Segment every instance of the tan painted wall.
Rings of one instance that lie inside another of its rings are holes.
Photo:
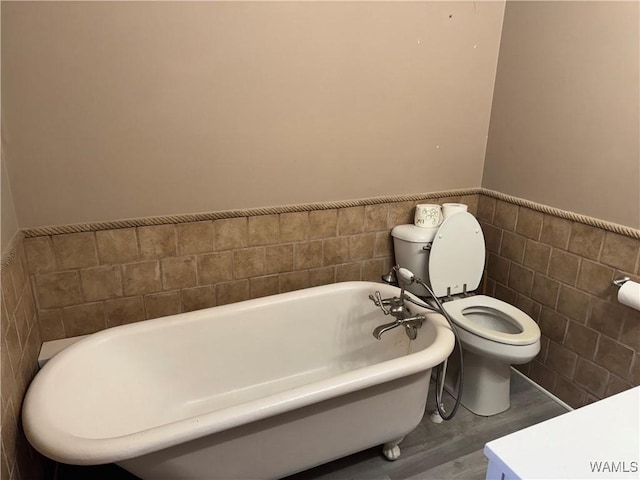
[[[3,132],[19,225],[27,227],[194,212],[349,199],[480,186],[504,6],[504,2],[109,2],[2,2]]]
[[[640,107],[639,48],[640,2],[521,2],[508,2],[506,8],[483,181],[484,187],[553,206],[636,228],[640,227]]]
[[[5,165],[3,148],[0,144],[0,254],[4,255],[11,241],[17,232],[18,228],[12,194]],[[2,100],[0,96],[0,111],[1,109]],[[0,11],[0,25],[1,23],[1,9]],[[0,40],[1,38],[1,25],[0,27]],[[0,81],[0,91],[1,89],[1,79]]]
[[[0,226],[0,251],[3,255],[5,253],[15,235],[18,231],[18,227],[12,195],[8,177],[6,173],[5,162],[0,159],[0,213],[1,217]]]

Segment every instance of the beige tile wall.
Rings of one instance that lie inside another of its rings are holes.
[[[16,254],[11,262],[3,268],[0,281],[2,290],[0,359],[1,375],[1,436],[0,479],[35,479],[44,478],[44,472],[48,465],[44,458],[32,449],[22,432],[20,419],[22,400],[26,389],[36,371],[37,357],[41,342],[35,306],[27,271],[27,264],[22,241],[20,238],[16,248]]]
[[[398,202],[336,209],[242,217],[209,221],[33,237],[23,240],[37,308],[41,338],[45,341],[95,332],[112,326],[325,284],[351,280],[377,280],[390,269],[392,258],[391,227],[412,221],[415,202]],[[448,197],[429,201],[465,201],[475,211],[477,194],[464,197]]]
[[[640,313],[616,301],[617,288],[610,284],[613,279],[624,274],[637,281],[640,275],[640,240],[635,239],[481,195],[477,214],[482,224],[487,244],[487,293],[520,307],[538,322],[542,332],[542,350],[531,363],[519,367],[523,373],[573,407],[578,407],[640,384]]]
[[[135,321],[344,280],[376,280],[392,265],[391,227],[411,221],[415,202],[399,202],[348,208],[245,217],[211,221],[34,237],[20,242],[15,260],[2,271],[2,456],[0,463],[2,478],[40,478],[47,464],[29,447],[21,432],[19,413],[23,394],[35,369],[39,342],[83,334]],[[575,408],[640,383],[640,313],[618,304],[610,280],[624,272],[636,279],[640,276],[640,241],[528,209],[483,195],[434,199],[439,203],[454,201],[466,202],[482,223],[487,245],[487,292],[525,309],[540,325],[543,335],[541,355],[520,370]]]

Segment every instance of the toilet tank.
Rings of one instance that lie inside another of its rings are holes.
[[[430,248],[437,231],[438,227],[423,228],[410,224],[405,225],[399,225],[393,228],[391,234],[393,238],[395,260],[396,264],[411,271],[414,275],[430,285],[428,268]],[[419,296],[427,296],[428,293],[425,288],[417,283],[414,283],[406,289]]]

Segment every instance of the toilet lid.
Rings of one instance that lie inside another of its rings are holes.
[[[432,244],[429,259],[429,277],[432,289],[437,297],[463,293],[465,283],[467,292],[477,289],[482,278],[485,259],[485,244],[481,227],[473,215],[467,212],[463,212],[451,216],[444,221],[436,234]]]
[[[495,298],[482,295],[476,295],[443,303],[443,307],[457,326],[476,335],[492,341],[509,345],[530,345],[536,343],[540,338],[540,329],[534,320],[521,310],[507,303]]]

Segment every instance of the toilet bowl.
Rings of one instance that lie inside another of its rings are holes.
[[[456,326],[463,350],[464,374],[461,402],[464,407],[477,415],[490,416],[507,410],[510,405],[510,365],[530,362],[540,351],[540,330],[536,322],[525,313],[512,305],[492,297],[474,293],[479,287],[483,274],[485,258],[485,245],[481,227],[473,215],[467,212],[460,212],[446,219],[439,227],[425,228],[408,225],[398,225],[392,230],[396,263],[402,267],[409,269],[429,285]],[[430,296],[425,288],[415,282],[407,289],[418,296]]]

